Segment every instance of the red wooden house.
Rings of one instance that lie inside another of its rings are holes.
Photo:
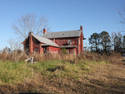
[[[66,52],[70,54],[74,54],[77,55],[81,53],[82,51],[83,53],[83,38],[84,40],[83,34],[83,30],[82,26],[80,26],[80,30],[65,31],[61,32],[47,32],[47,30],[45,29],[43,29],[43,34],[41,34],[41,36],[33,34],[34,33],[30,32],[28,38],[25,39],[23,43],[25,52],[29,53],[33,54],[31,53],[37,52],[41,54],[48,53],[58,53],[58,54],[62,52],[62,49],[65,49]]]

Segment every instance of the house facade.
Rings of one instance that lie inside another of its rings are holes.
[[[41,36],[33,34],[34,33],[30,32],[28,37],[24,40],[23,44],[24,46],[24,50],[26,53],[30,53],[31,54],[35,52],[42,54],[50,53],[52,54],[54,53],[59,54],[65,51],[66,53],[71,54],[77,55],[83,52],[83,40],[84,38],[83,33],[83,29],[81,25],[79,30],[66,31],[56,32],[47,32],[47,30],[45,29],[43,29],[43,34],[41,34]]]

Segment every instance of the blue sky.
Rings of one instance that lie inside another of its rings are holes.
[[[37,16],[44,16],[48,21],[48,27],[49,27],[51,31],[55,31],[72,30],[76,30],[80,28],[80,25],[84,26],[83,27],[84,36],[87,38],[94,32],[100,32],[104,30],[108,31],[111,35],[111,32],[117,32],[124,31],[125,29],[125,25],[124,25],[120,23],[121,18],[118,13],[118,11],[122,11],[124,8],[125,0],[0,0],[0,49],[5,48],[3,47],[8,46],[8,42],[6,42],[10,39],[14,39],[15,37],[14,32],[12,28],[12,26],[16,21],[19,18],[24,15],[29,14],[31,13],[36,15]],[[88,41],[85,41],[85,46],[88,45]]]

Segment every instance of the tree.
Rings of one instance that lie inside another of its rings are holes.
[[[21,42],[17,41],[19,40],[13,39],[9,39],[8,42],[9,47],[12,51],[17,50],[22,50]]]
[[[91,49],[93,52],[93,50],[97,52],[98,52],[99,48],[100,35],[98,33],[94,33],[90,36],[89,41],[90,45],[91,43]]]
[[[111,38],[108,32],[104,31],[103,30],[100,34],[100,44],[102,47],[104,52],[106,52],[106,53],[110,51],[111,45]]]
[[[29,32],[34,32],[32,33],[39,34],[42,30],[43,28],[47,26],[47,20],[43,17],[41,17],[39,18],[32,14],[27,14],[29,15],[25,15],[21,17],[17,20],[16,24],[13,25],[13,29],[14,29],[16,34],[21,38],[21,40],[26,38],[28,36]]]
[[[122,44],[122,48],[125,48],[125,34],[123,37]]]
[[[38,17],[32,14],[26,14],[28,15],[21,16],[15,23],[12,27],[14,29],[15,33],[16,34],[15,39],[11,40],[8,41],[8,43],[11,49],[16,50],[22,48],[21,42],[25,40],[24,39],[28,36],[29,32],[33,32],[35,34],[43,34],[41,33],[43,29],[43,28],[47,27],[47,20],[43,17]]]
[[[122,47],[122,37],[121,33],[112,33],[112,40],[114,48],[114,52],[120,52]]]
[[[120,22],[123,24],[125,24],[125,8],[124,10],[119,12],[119,14],[122,19]]]

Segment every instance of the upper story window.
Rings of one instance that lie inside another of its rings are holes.
[[[72,43],[71,39],[70,41],[69,39],[67,42],[68,45],[71,45]]]

